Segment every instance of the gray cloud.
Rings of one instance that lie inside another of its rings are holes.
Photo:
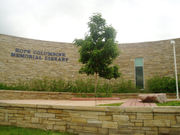
[[[107,21],[108,23],[113,25],[118,32],[117,39],[120,42],[134,42],[156,40],[169,38],[180,37],[180,18],[178,18],[180,11],[180,1],[178,0],[135,0],[92,0],[35,0],[0,0],[0,33],[31,38],[46,40],[60,41],[65,42],[72,42],[76,38],[82,38],[87,30],[87,26],[88,18],[95,12],[101,12],[103,16]]]

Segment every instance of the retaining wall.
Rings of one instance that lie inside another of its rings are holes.
[[[60,92],[47,92],[31,91],[23,91],[7,90],[0,90],[0,100],[4,100],[9,99],[9,100],[18,99],[41,99],[58,100],[70,99],[74,97],[80,97],[81,95],[94,96],[94,93],[76,93]],[[140,93],[114,93],[113,92],[112,97],[119,97],[120,99],[133,98],[138,98],[138,94]],[[171,98],[176,98],[176,94],[174,93],[167,93],[167,98],[173,99]]]
[[[180,107],[125,107],[127,108],[119,107],[78,107],[62,106],[42,105],[38,105],[8,104],[0,103],[0,125],[13,125],[23,127],[44,129],[47,130],[52,130],[65,131],[74,133],[78,133],[80,135],[179,135],[180,131]]]

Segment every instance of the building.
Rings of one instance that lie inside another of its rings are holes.
[[[4,35],[0,34],[0,82],[9,83],[15,83],[19,80],[28,80],[45,77],[56,78],[62,77],[60,78],[67,80],[74,80],[78,78],[86,77],[86,75],[82,75],[78,73],[81,65],[78,61],[79,57],[78,48],[71,43],[67,43],[53,42],[37,40],[22,38],[11,36]],[[174,77],[174,69],[173,48],[169,40],[162,40],[164,41],[147,42],[137,43],[119,44],[120,54],[114,62],[117,66],[118,65],[123,78],[127,80],[132,80],[135,84],[141,88],[146,87],[146,81],[150,78],[157,75],[162,76],[167,76]],[[180,71],[180,39],[174,39],[176,43],[176,48],[177,64],[178,74]]]

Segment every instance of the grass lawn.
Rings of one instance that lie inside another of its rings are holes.
[[[74,134],[64,133],[50,131],[46,131],[38,129],[23,128],[11,126],[0,126],[0,135],[72,135]]]
[[[168,101],[170,102],[162,103],[157,103],[158,106],[180,106],[180,101]]]
[[[111,104],[101,104],[97,106],[119,106],[123,104],[124,103],[113,103]]]

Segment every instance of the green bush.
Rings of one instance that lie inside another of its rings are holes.
[[[72,87],[72,83],[70,82],[65,82],[64,80],[60,79],[56,80],[49,80],[49,87],[48,85],[49,89],[48,91],[63,92],[71,92]]]
[[[73,84],[72,92],[77,93],[93,93],[94,91],[94,81],[91,79],[84,80],[80,79],[81,80],[76,80]]]
[[[123,80],[121,80],[118,82],[114,83],[113,87],[114,87],[113,93],[139,93],[140,91],[140,90],[135,88],[134,83],[133,85],[132,81],[128,80],[129,81],[126,81],[122,79]]]
[[[19,84],[21,83],[14,84],[10,84],[0,83],[0,89],[11,90],[26,90],[28,87],[25,85]]]
[[[112,84],[110,82],[106,82],[102,84],[98,84],[97,91],[97,96],[100,97],[111,97],[112,95],[113,89],[114,91]]]
[[[83,80],[81,79],[73,81],[66,81],[62,79],[56,79],[44,78],[42,79],[34,79],[26,82],[20,81],[18,83],[14,84],[8,84],[0,83],[0,89],[13,90],[20,90],[39,91],[45,91],[64,92],[83,93],[94,93],[94,80],[92,79],[85,79]],[[138,92],[140,91],[136,89],[131,81],[126,81],[122,79],[121,79],[117,82],[105,81],[103,82],[99,81],[97,87],[97,97],[109,97],[113,94],[111,93],[131,93]]]
[[[156,76],[152,78],[147,81],[147,89],[150,91],[154,93],[175,93],[176,91],[176,82],[174,78],[168,77],[162,77]],[[177,83],[180,84],[180,81]]]
[[[45,78],[41,80],[40,79],[36,80],[32,80],[29,84],[29,88],[30,90],[43,91],[48,91],[49,89],[48,84],[49,86],[48,82],[49,83],[47,79]]]
[[[0,84],[0,89],[8,89],[8,88],[7,84],[1,83]]]

